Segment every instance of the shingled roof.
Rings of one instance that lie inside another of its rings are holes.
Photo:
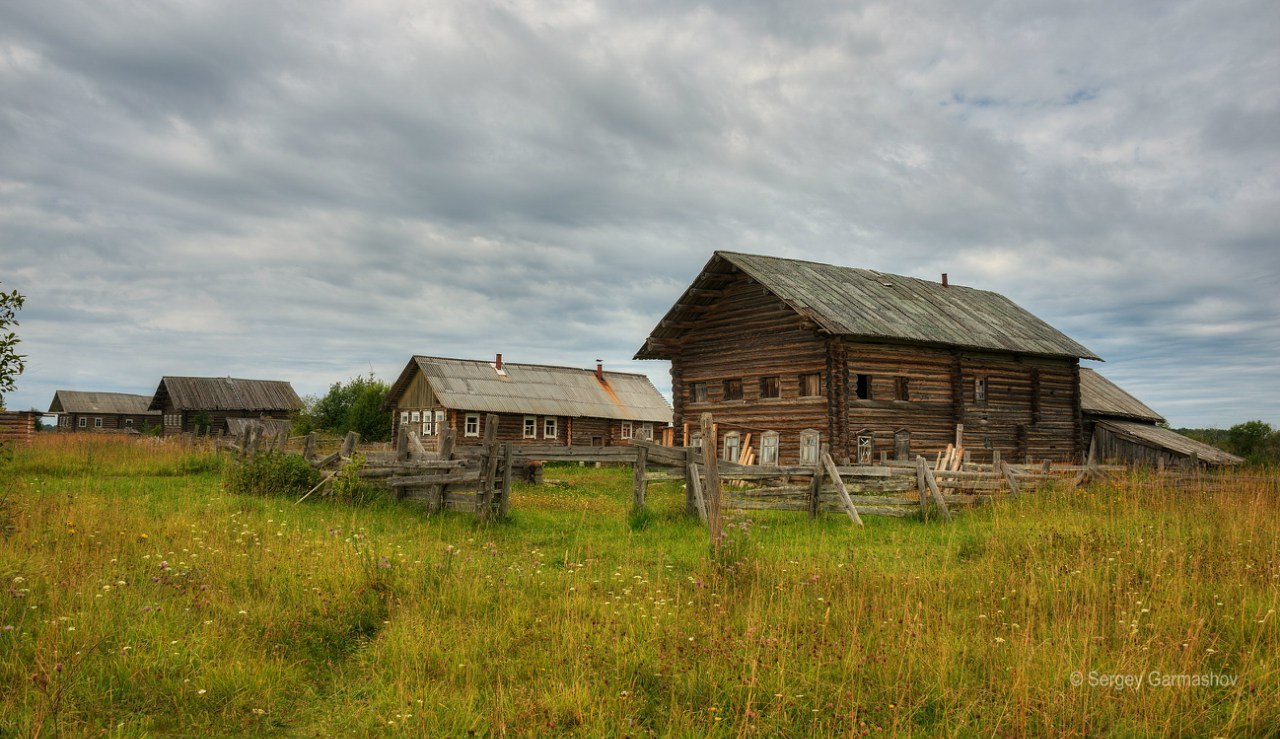
[[[1092,416],[1157,423],[1166,421],[1163,417],[1136,398],[1090,368],[1081,368],[1080,377],[1081,407],[1084,413]]]
[[[148,408],[152,396],[122,393],[57,390],[49,407],[48,413],[55,414],[67,413],[94,414],[152,415]]]
[[[259,411],[296,410],[304,407],[302,402],[288,381],[243,379],[226,377],[166,377],[162,379],[148,407],[152,410],[166,410],[166,400],[171,401],[171,407],[177,410],[238,411]]]
[[[670,353],[658,347],[662,339],[677,339],[696,318],[686,314],[715,301],[713,293],[741,273],[745,274],[821,329],[833,335],[1039,355],[1099,359],[1094,353],[1000,294],[988,291],[880,272],[791,259],[723,251],[716,251],[696,280],[659,323],[635,358],[640,359],[670,359]]]
[[[591,369],[504,362],[500,375],[492,362],[424,356],[414,356],[391,388],[385,408],[390,409],[394,400],[402,395],[417,371],[423,374],[441,404],[448,408],[497,413],[514,413],[574,417],[586,417],[665,423],[672,421],[672,409],[645,375],[609,371],[603,372],[604,383],[600,382]]]

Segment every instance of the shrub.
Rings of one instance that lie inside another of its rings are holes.
[[[302,496],[320,481],[320,474],[301,456],[273,452],[263,454],[229,467],[224,477],[224,487],[230,493],[266,496]]]
[[[357,453],[350,461],[345,464],[334,478],[328,496],[344,502],[356,505],[362,505],[376,500],[382,496],[383,490],[380,486],[370,483],[359,475],[359,471],[364,467],[365,455]]]

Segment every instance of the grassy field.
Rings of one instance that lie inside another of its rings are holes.
[[[834,513],[814,522],[796,513],[736,518],[725,556],[712,560],[703,528],[682,517],[683,492],[673,485],[651,492],[652,516],[629,518],[630,470],[549,468],[547,485],[516,488],[511,520],[484,527],[463,513],[427,516],[410,506],[236,496],[223,492],[221,459],[180,445],[102,437],[46,435],[4,464],[0,571],[0,735],[305,734],[712,736],[763,735],[1274,735],[1280,732],[1280,496],[1274,481],[1242,480],[1221,492],[1167,491],[1137,476],[1085,490],[1051,490],[960,515],[955,524],[874,518],[860,531]],[[1168,679],[1212,684],[1162,685]]]

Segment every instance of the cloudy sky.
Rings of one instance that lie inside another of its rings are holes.
[[[1280,5],[1273,1],[1018,2],[448,2],[15,0],[0,4],[0,289],[19,289],[28,299],[19,330],[30,363],[8,407],[46,409],[56,388],[151,393],[162,374],[287,378],[305,395],[359,373],[394,377],[413,353],[591,366],[598,356],[611,368],[647,371],[662,390],[669,386],[666,364],[629,360],[648,332],[716,248],[805,258],[953,282],[1000,291],[1105,357],[1101,371],[1166,415],[1175,426],[1225,426],[1254,418],[1280,422]]]

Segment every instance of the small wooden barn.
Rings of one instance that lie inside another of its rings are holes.
[[[149,410],[161,412],[164,434],[204,432],[214,435],[229,433],[228,419],[244,418],[261,419],[288,419],[292,413],[302,409],[303,403],[289,382],[277,380],[259,380],[224,377],[162,377],[156,392],[150,400]]]
[[[37,432],[36,427],[41,415],[38,411],[6,411],[0,410],[0,449],[11,443],[27,443],[31,441]]]
[[[1240,465],[1243,459],[1210,445],[1189,438],[1161,426],[1166,420],[1138,399],[1092,369],[1081,368],[1081,404],[1086,432],[1094,441],[1098,458],[1111,462],[1154,466],[1188,464],[1193,458],[1200,464],[1212,466]]]
[[[391,412],[395,431],[406,425],[414,429],[428,448],[434,446],[444,428],[454,429],[457,444],[480,443],[487,413],[498,417],[497,440],[523,444],[551,444],[565,446],[610,446],[627,444],[633,439],[658,440],[671,421],[671,407],[645,375],[610,371],[597,364],[596,370],[544,365],[504,363],[500,354],[492,361],[413,356],[390,389],[384,409]]]
[[[699,414],[710,411],[718,423],[722,457],[735,459],[750,433],[760,463],[816,463],[820,445],[827,444],[837,460],[861,462],[936,453],[954,440],[957,426],[963,425],[963,443],[977,461],[987,460],[998,449],[1006,459],[1078,459],[1086,448],[1080,405],[1080,358],[1097,359],[1093,352],[998,293],[949,284],[860,269],[790,259],[717,251],[652,331],[635,358],[670,360],[676,432],[696,446]]]
[[[122,393],[57,390],[47,412],[57,416],[57,429],[64,432],[83,431],[142,431],[161,424],[161,412],[148,410],[152,396]]]

